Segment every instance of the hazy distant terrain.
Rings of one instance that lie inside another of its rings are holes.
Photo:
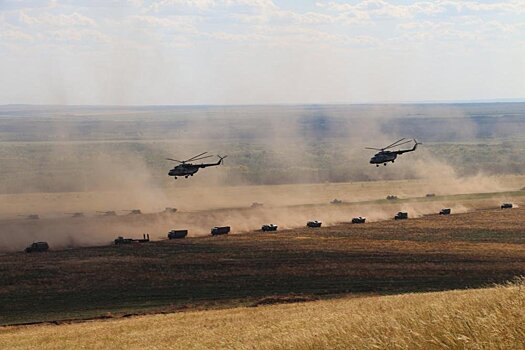
[[[204,151],[229,155],[223,169],[197,173],[192,184],[272,184],[306,182],[331,182],[415,178],[425,177],[430,173],[453,171],[457,175],[520,173],[525,172],[525,103],[488,103],[480,104],[360,105],[248,106],[143,107],[41,106],[8,105],[0,107],[0,159],[1,193],[75,191],[110,189],[120,186],[122,178],[132,177],[159,187],[166,187],[172,180],[165,175],[173,163],[166,161],[166,157],[185,158]],[[401,157],[396,166],[377,169],[367,163],[374,151],[364,150],[364,146],[381,147],[401,137],[416,138],[424,143],[418,152]]]

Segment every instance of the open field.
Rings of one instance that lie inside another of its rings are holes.
[[[115,320],[102,320],[83,323],[0,328],[0,342],[8,349],[98,349],[102,348],[121,349],[296,349],[458,349],[523,349],[525,342],[525,286],[522,279],[515,284],[486,289],[402,295],[381,297],[345,298],[304,303],[218,310],[184,312],[164,315],[154,315]]]
[[[168,231],[174,228],[190,229],[189,236],[207,236],[211,227],[219,225],[230,225],[234,233],[252,231],[267,223],[276,223],[281,229],[302,227],[307,220],[317,219],[328,225],[348,221],[354,216],[365,216],[371,221],[390,219],[397,210],[408,211],[411,217],[434,213],[445,207],[450,207],[456,213],[482,208],[497,207],[500,203],[508,201],[518,205],[525,204],[525,191],[521,190],[525,176],[506,176],[432,180],[409,180],[316,184],[216,187],[174,187],[164,191],[132,190],[125,192],[93,192],[0,194],[0,251],[20,251],[33,241],[43,240],[48,241],[53,249],[59,249],[83,246],[106,245],[118,236],[141,236],[146,233],[156,240],[165,238]],[[116,210],[118,217],[102,217],[97,211]],[[141,209],[144,215],[131,215],[122,209]],[[175,207],[180,210],[174,214],[162,213],[165,207]],[[40,214],[40,220],[26,220],[23,215]],[[71,212],[84,212],[85,218],[71,218]],[[385,196],[395,194],[399,199],[395,201],[386,201]],[[263,207],[255,209],[249,207],[254,202],[264,203]],[[340,205],[328,204],[335,198],[342,200]],[[434,197],[426,197],[426,193],[435,193]]]
[[[385,221],[358,225],[344,224],[318,229],[299,228],[268,234],[256,232],[220,237],[193,238],[177,241],[163,241],[140,245],[81,248],[37,254],[13,253],[0,255],[0,322],[4,324],[96,317],[110,312],[114,315],[145,312],[168,311],[250,305],[270,296],[281,298],[297,295],[308,299],[325,298],[341,295],[385,294],[478,287],[508,280],[525,273],[525,238],[521,224],[525,219],[525,209],[499,210],[482,210],[445,217],[435,215],[402,221]]]

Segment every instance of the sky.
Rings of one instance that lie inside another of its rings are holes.
[[[464,1],[324,0],[90,0],[0,0],[0,104],[171,105],[216,104],[311,104],[520,99],[525,99],[525,0]]]

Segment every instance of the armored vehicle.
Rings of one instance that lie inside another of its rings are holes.
[[[166,207],[164,211],[164,213],[176,213],[177,211],[177,209],[176,208]]]
[[[121,236],[114,240],[114,244],[117,245],[125,244],[138,243],[145,243],[150,241],[149,234],[143,234],[143,238],[141,239],[125,238]]]
[[[97,211],[97,213],[101,213],[103,217],[104,216],[117,216],[116,212],[114,211]]]
[[[362,217],[356,217],[352,219],[352,224],[364,224],[366,220],[366,218]]]
[[[211,235],[217,235],[228,234],[230,231],[230,226],[223,226],[219,227],[215,227],[211,229]]]
[[[179,239],[184,238],[187,236],[188,232],[188,230],[171,230],[167,235],[169,239]]]
[[[322,222],[315,220],[313,221],[308,221],[306,226],[312,228],[317,228],[321,227],[322,223]]]
[[[125,210],[129,212],[128,216],[129,215],[138,215],[142,214],[141,210],[139,209],[134,209],[130,210]]]
[[[28,246],[29,247],[25,248],[25,252],[29,253],[34,252],[44,252],[48,250],[49,248],[49,246],[47,242],[35,242]]]
[[[277,231],[278,226],[273,224],[266,224],[261,227],[261,230],[266,232],[267,231]]]
[[[253,202],[250,207],[251,208],[258,208],[263,207],[263,203]]]
[[[450,215],[451,213],[451,209],[449,208],[443,208],[445,209],[441,209],[441,212],[440,210],[439,215]]]
[[[28,220],[36,220],[40,219],[39,215],[37,214],[31,214],[27,215],[18,215],[24,217]]]
[[[429,193],[427,194],[426,195],[427,198],[435,197],[435,194],[433,193]]]
[[[397,196],[393,195],[389,195],[385,198],[388,200],[397,200],[398,198]]]
[[[80,212],[76,212],[72,213],[65,213],[71,215],[72,218],[80,218],[85,217],[84,213]]]
[[[509,209],[513,208],[513,204],[511,203],[504,203],[501,205],[501,209]]]
[[[408,213],[406,212],[398,212],[394,217],[395,220],[401,220],[408,219]]]
[[[343,202],[343,201],[338,199],[334,199],[329,203],[334,204],[342,204]]]

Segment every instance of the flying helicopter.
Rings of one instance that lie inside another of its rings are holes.
[[[417,147],[420,143],[418,143],[416,139],[411,140],[407,140],[403,138],[383,148],[373,148],[369,147],[365,148],[380,151],[374,155],[370,160],[370,164],[375,164],[378,168],[380,164],[387,165],[387,162],[394,162],[398,155],[409,152],[415,151]],[[403,145],[410,142],[414,142],[413,148],[404,150],[400,150],[394,151],[389,149]]]
[[[223,159],[227,157],[218,155],[219,160],[215,163],[210,163],[192,164],[191,162],[208,158],[214,156],[205,154],[209,152],[204,152],[186,160],[181,161],[179,160],[168,158],[166,159],[168,160],[180,163],[170,170],[168,174],[169,176],[173,176],[175,180],[179,176],[183,176],[187,178],[194,175],[200,168],[204,168],[212,166],[217,166],[223,163]]]

